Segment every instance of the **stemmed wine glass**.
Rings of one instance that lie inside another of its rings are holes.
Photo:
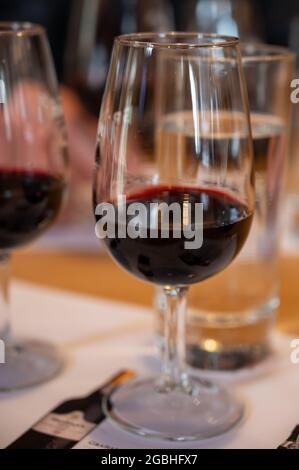
[[[0,306],[0,337],[5,345],[5,364],[0,364],[0,390],[8,390],[32,385],[49,379],[60,370],[62,363],[61,357],[50,344],[34,341],[15,341],[11,334],[8,309],[9,297],[9,262],[11,251],[37,238],[53,223],[63,202],[67,181],[67,144],[63,116],[58,94],[58,89],[51,55],[45,32],[41,26],[28,23],[0,23],[0,279],[1,283]]]
[[[188,287],[218,273],[231,263],[242,247],[250,230],[254,205],[254,179],[251,134],[246,90],[241,63],[238,39],[226,36],[192,33],[139,33],[116,38],[99,120],[94,185],[94,205],[96,217],[96,233],[104,242],[108,251],[119,265],[140,279],[163,287],[167,301],[164,330],[165,344],[163,369],[160,377],[143,377],[135,379],[111,392],[104,404],[105,412],[113,422],[130,431],[148,437],[179,441],[207,438],[224,432],[241,419],[243,405],[227,391],[215,384],[189,376],[184,366],[185,343],[184,326]]]

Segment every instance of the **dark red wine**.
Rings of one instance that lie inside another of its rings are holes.
[[[0,169],[0,249],[11,249],[31,241],[37,237],[52,224],[58,213],[61,206],[66,184],[63,177],[57,176],[40,171],[32,171],[20,169]]]
[[[158,228],[158,238],[151,238],[149,226],[146,238],[122,238],[118,236],[118,225],[116,216],[115,237],[103,239],[110,253],[123,268],[142,279],[161,285],[187,285],[199,282],[221,271],[230,264],[242,247],[247,237],[252,222],[252,214],[246,206],[226,193],[198,188],[155,186],[138,193],[129,196],[126,201],[127,209],[133,202],[143,203],[150,215],[150,204],[163,202],[169,204],[174,202],[179,203],[182,215],[187,202],[191,205],[191,223],[195,228],[194,211],[195,203],[203,203],[203,242],[200,248],[194,249],[187,249],[185,245],[187,240],[182,229],[180,238],[175,238],[171,218],[169,226],[169,238],[162,238],[162,231]],[[117,214],[117,205],[114,210]],[[96,220],[100,220],[99,215]]]

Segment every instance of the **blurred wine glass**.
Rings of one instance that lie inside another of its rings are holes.
[[[138,31],[169,31],[174,29],[175,25],[174,13],[171,0],[114,0],[112,9],[111,0],[79,0],[72,3],[72,8],[66,54],[64,74],[64,80],[66,84],[77,92],[89,113],[97,118],[104,89],[109,66],[111,53],[115,36]]]
[[[69,203],[64,215],[68,224],[76,227],[76,233],[84,233],[84,240],[92,230],[92,215],[89,211],[92,161],[99,109],[104,90],[114,39],[117,35],[138,31],[165,31],[174,29],[174,19],[173,2],[169,0],[113,0],[113,6],[111,0],[77,0],[71,3],[71,13],[65,58],[64,75],[64,86],[62,90],[62,95],[68,133],[70,150],[72,161]]]
[[[0,364],[0,390],[10,390],[35,384],[47,380],[52,377],[61,369],[62,361],[56,350],[50,345],[35,341],[16,341],[11,332],[9,317],[9,260],[13,250],[36,239],[52,225],[58,214],[64,199],[68,174],[68,159],[66,134],[53,63],[44,29],[40,26],[27,23],[0,23],[0,208],[0,272],[1,276],[0,311],[0,337],[6,344],[5,364]]]
[[[255,42],[263,39],[263,31],[261,21],[261,17],[258,4],[249,0],[188,0],[184,3],[183,16],[183,22],[182,27],[187,30],[192,31],[198,31],[238,36],[243,41],[251,41]]]

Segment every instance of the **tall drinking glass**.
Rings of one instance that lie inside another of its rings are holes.
[[[255,216],[251,231],[241,254],[226,271],[192,289],[190,295],[190,307],[187,325],[187,350],[188,362],[195,367],[215,369],[234,369],[247,366],[263,359],[271,349],[271,335],[279,303],[279,287],[278,260],[282,228],[281,207],[287,158],[291,103],[290,96],[294,65],[294,55],[287,49],[270,45],[245,43],[241,45],[242,61],[248,91],[255,165]]]
[[[34,240],[52,225],[62,204],[66,187],[67,167],[67,145],[63,117],[58,95],[58,91],[54,68],[45,32],[41,26],[25,23],[0,23],[0,282],[0,338],[5,342],[5,364],[0,364],[0,390],[8,390],[32,385],[49,379],[60,370],[62,362],[56,351],[51,345],[35,341],[16,341],[11,332],[9,317],[9,263],[11,252],[15,249]]]
[[[164,330],[166,346],[161,377],[140,377],[114,391],[106,399],[105,412],[113,422],[132,432],[145,436],[180,441],[204,438],[221,433],[233,426],[242,416],[243,405],[224,389],[200,379],[190,379],[185,368],[185,312],[189,286],[214,275],[228,266],[241,249],[250,229],[254,206],[254,188],[252,146],[246,88],[242,70],[238,38],[191,33],[141,33],[117,37],[115,43],[99,120],[94,186],[94,205],[97,223],[95,232],[104,242],[108,251],[120,266],[140,279],[163,287],[167,302]]]

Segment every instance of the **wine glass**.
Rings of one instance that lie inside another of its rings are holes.
[[[0,364],[0,390],[10,390],[36,384],[52,377],[62,368],[62,358],[50,344],[34,341],[15,341],[11,334],[9,318],[9,261],[12,250],[34,240],[52,225],[63,202],[67,181],[67,170],[68,164],[66,136],[62,111],[58,95],[58,89],[51,55],[45,32],[41,26],[28,23],[0,23],[0,276],[1,280],[0,309],[0,338],[5,342],[5,364]]]
[[[167,301],[164,330],[165,344],[163,369],[160,377],[143,377],[135,379],[111,392],[104,404],[105,413],[115,423],[127,430],[143,436],[174,441],[202,439],[222,433],[239,421],[243,413],[242,403],[223,388],[201,379],[189,377],[184,365],[185,346],[184,327],[188,287],[218,273],[231,263],[242,247],[250,229],[254,206],[254,179],[251,134],[246,90],[241,63],[238,38],[224,36],[183,32],[179,33],[141,33],[116,37],[99,120],[94,185],[94,202],[97,236],[102,239],[108,251],[120,266],[140,279],[163,287]]]

